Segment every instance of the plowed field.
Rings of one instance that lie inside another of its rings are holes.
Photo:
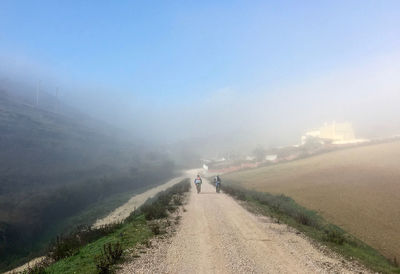
[[[282,193],[293,198],[300,204],[310,209],[317,211],[329,221],[340,226],[357,237],[375,248],[389,258],[395,257],[400,258],[400,141],[395,142],[366,146],[332,152],[304,159],[272,166],[228,174],[224,176],[223,181],[234,180],[247,188],[274,193]]]

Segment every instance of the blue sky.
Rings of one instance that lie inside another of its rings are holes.
[[[137,102],[153,103],[157,106],[191,104],[212,98],[222,90],[232,90],[240,94],[268,94],[279,88],[313,80],[350,67],[364,66],[366,61],[400,51],[400,1],[178,1],[27,1],[1,0],[0,5],[0,62],[31,77],[49,79],[61,83],[67,96],[84,96],[85,92],[113,95]]]
[[[3,1],[0,5],[0,49],[3,54],[22,55],[65,77],[90,83],[99,83],[116,90],[153,96],[173,95],[194,97],[196,93],[206,93],[227,86],[252,89],[260,86],[279,85],[283,81],[291,81],[354,62],[358,62],[367,56],[380,54],[398,48],[400,43],[400,1],[315,1],[248,1],[191,1],[121,1],[117,2],[103,1]]]

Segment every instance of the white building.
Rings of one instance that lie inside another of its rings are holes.
[[[273,162],[277,160],[277,155],[273,154],[275,155],[270,154],[272,155],[266,155],[265,160],[268,161]]]
[[[346,122],[340,123],[333,122],[329,124],[325,123],[322,127],[306,132],[306,134],[302,136],[301,141],[303,145],[311,138],[316,138],[321,140],[325,142],[327,141],[333,144],[341,144],[358,143],[368,141],[363,139],[356,139],[353,128],[351,123]]]

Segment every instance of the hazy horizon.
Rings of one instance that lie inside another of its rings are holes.
[[[199,139],[224,145],[227,139],[232,139],[232,146],[277,146],[297,143],[305,131],[331,121],[352,122],[358,138],[378,137],[400,133],[400,30],[400,3],[396,1],[337,1],[333,3],[313,2],[306,6],[290,1],[275,3],[233,1],[216,3],[211,2],[193,3],[180,2],[168,3],[123,3],[118,5],[70,2],[61,4],[50,1],[32,2],[3,1],[0,6],[0,89],[13,83],[22,83],[34,90],[39,80],[43,90],[52,93],[58,88],[62,101],[94,117],[150,140],[163,144]]]

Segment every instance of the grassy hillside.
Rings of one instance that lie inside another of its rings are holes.
[[[170,214],[178,210],[179,207],[183,205],[184,199],[184,194],[190,190],[191,185],[189,179],[185,179],[179,183],[160,193],[148,201],[135,212],[130,215],[123,223],[110,225],[90,230],[85,229],[78,231],[60,239],[52,244],[49,249],[48,258],[56,261],[52,264],[41,267],[41,270],[46,273],[112,273],[116,269],[115,265],[119,263],[132,252],[133,248],[140,243],[148,245],[148,238],[166,233],[167,229],[171,224]],[[114,259],[110,260],[109,255],[115,255]],[[173,221],[179,222],[179,217]],[[79,237],[80,241],[75,240]],[[107,249],[108,246],[113,249]]]
[[[343,228],[378,250],[390,259],[395,257],[400,258],[400,239],[399,235],[400,227],[400,170],[398,166],[400,159],[400,142],[396,142],[360,147],[328,153],[309,158],[262,168],[234,173],[225,176],[226,179],[233,180],[245,187],[253,190],[275,193],[282,193],[291,197],[300,204],[319,213],[329,221]]]
[[[164,155],[149,153],[144,149],[122,139],[112,128],[101,124],[86,117],[64,115],[33,106],[4,93],[0,93],[0,269],[30,255],[34,256],[47,240],[59,233],[66,227],[60,224],[88,209],[107,200],[109,205],[115,204],[110,197],[115,197],[121,202],[121,193],[131,193],[160,183],[173,176],[173,165]],[[104,213],[104,210],[93,210],[92,212]]]

